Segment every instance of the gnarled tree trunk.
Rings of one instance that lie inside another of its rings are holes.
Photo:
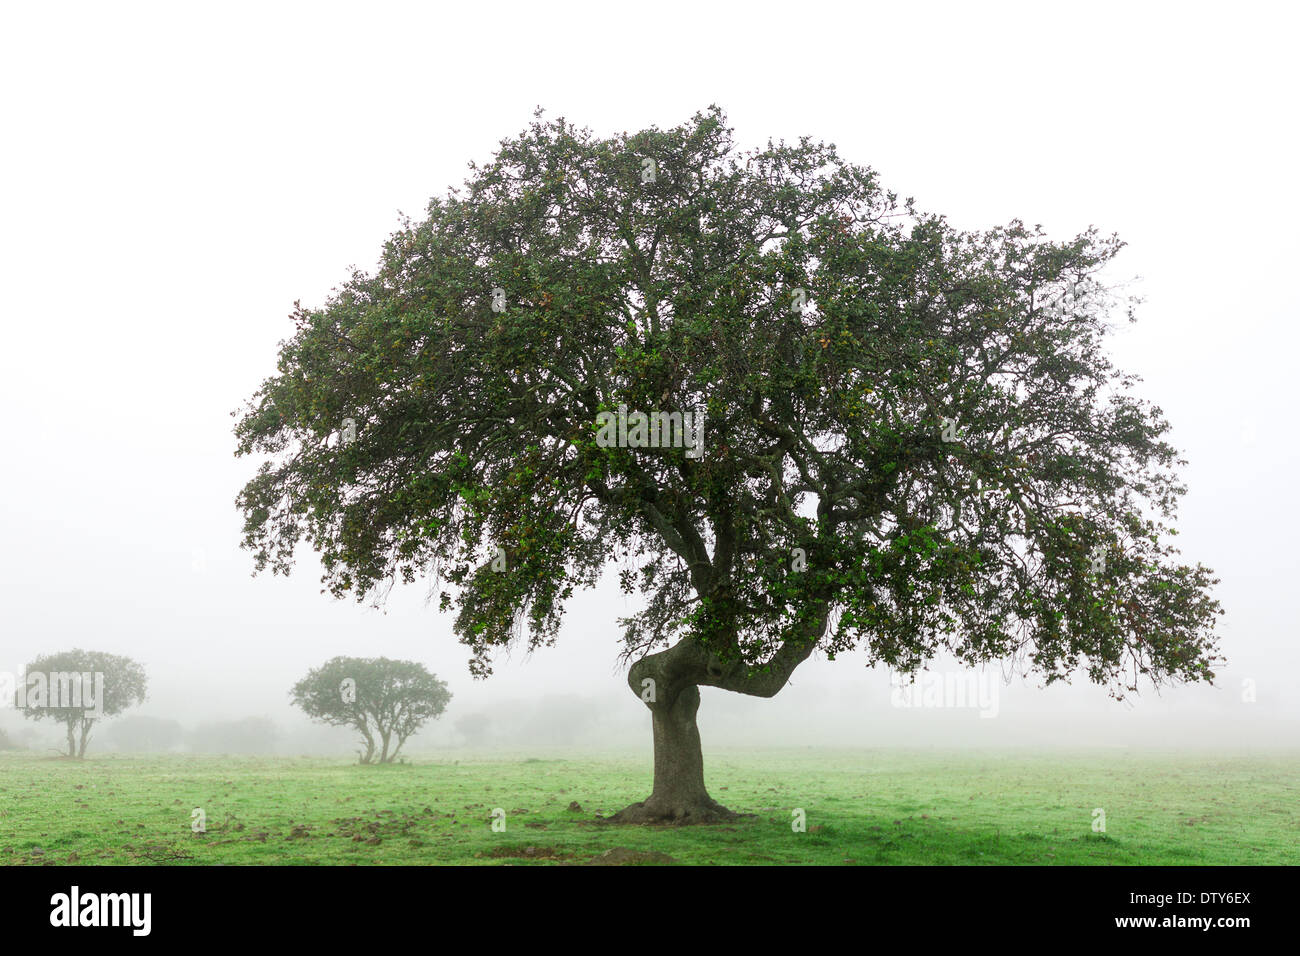
[[[737,819],[739,815],[711,799],[705,786],[701,742],[696,719],[700,701],[700,686],[713,686],[753,696],[772,697],[785,685],[796,667],[811,654],[826,625],[826,606],[822,604],[802,637],[783,644],[765,666],[757,668],[738,663],[726,664],[688,637],[667,650],[642,657],[629,669],[628,684],[651,711],[654,748],[654,780],[652,793],[646,800],[630,806],[609,819],[615,823],[655,823],[678,824],[714,823]]]
[[[736,818],[735,814],[712,799],[705,788],[701,742],[696,719],[700,698],[699,685],[687,684],[667,695],[668,699],[646,701],[651,708],[654,749],[654,784],[652,794],[645,801],[632,805],[613,817],[612,823],[709,823]]]

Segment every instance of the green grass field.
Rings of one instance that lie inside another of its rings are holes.
[[[25,754],[0,753],[0,862],[7,865],[80,864],[578,864],[591,863],[778,864],[1300,864],[1300,755],[1200,756],[1097,752],[1085,754],[808,750],[705,753],[711,795],[734,810],[756,814],[733,825],[673,828],[612,826],[597,819],[649,794],[649,756],[576,754],[415,756],[409,764],[370,768],[323,758],[100,755],[80,762]],[[505,832],[494,832],[489,822],[494,808],[506,810]],[[190,829],[194,807],[206,813],[206,833]],[[807,832],[792,831],[793,809],[805,811]],[[1105,811],[1105,834],[1093,831],[1093,809]]]

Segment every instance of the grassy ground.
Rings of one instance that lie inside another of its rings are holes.
[[[78,762],[25,754],[0,754],[0,864],[434,864],[567,863],[817,864],[1300,864],[1300,755],[1215,757],[1112,753],[1066,755],[1035,753],[842,752],[797,750],[706,754],[706,771],[713,796],[732,809],[757,815],[731,826],[668,828],[610,826],[597,820],[649,793],[649,761],[642,755],[417,756],[407,766],[363,767],[340,760],[289,757],[99,756]],[[505,810],[505,832],[494,832],[489,820],[495,807]],[[206,833],[191,831],[193,808],[206,813]],[[807,832],[792,831],[795,808],[805,811]],[[1094,809],[1105,812],[1105,833],[1093,832]]]

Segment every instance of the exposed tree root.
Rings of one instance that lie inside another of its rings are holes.
[[[605,821],[614,824],[649,825],[706,825],[733,822],[754,815],[736,813],[706,796],[702,799],[688,801],[684,800],[658,799],[653,796],[646,801],[635,803]]]

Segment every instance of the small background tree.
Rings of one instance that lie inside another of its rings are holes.
[[[393,762],[407,739],[427,721],[442,714],[452,696],[446,685],[417,662],[375,658],[335,657],[320,667],[312,670],[291,691],[292,701],[313,719],[338,726],[352,726],[361,733],[367,749],[360,755],[362,764]]]
[[[147,688],[147,679],[143,666],[131,658],[102,652],[75,649],[68,651],[42,656],[29,663],[26,669],[26,675],[45,674],[50,696],[45,699],[34,699],[30,687],[21,708],[27,718],[37,720],[52,718],[66,726],[68,757],[84,758],[92,727],[99,719],[118,715],[131,707],[144,702]],[[69,702],[65,699],[56,699],[55,692],[58,674],[92,675],[90,681],[81,688],[78,706],[52,706]],[[94,700],[98,687],[94,675],[103,674],[103,700]]]

